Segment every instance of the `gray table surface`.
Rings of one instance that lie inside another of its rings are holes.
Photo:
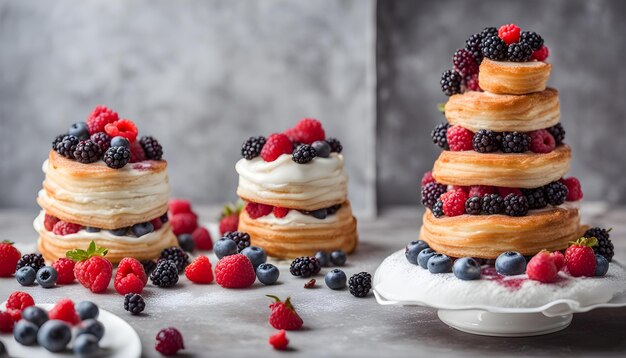
[[[225,357],[252,356],[273,357],[284,356],[369,357],[440,356],[447,357],[472,356],[624,356],[626,352],[626,309],[603,309],[575,315],[572,325],[563,331],[544,336],[524,338],[496,338],[471,335],[454,330],[439,321],[433,309],[414,307],[384,307],[377,304],[372,294],[363,299],[353,298],[348,291],[332,291],[323,285],[323,275],[318,276],[317,289],[303,289],[306,279],[293,278],[283,266],[279,285],[265,286],[257,282],[252,288],[243,290],[226,290],[213,283],[207,286],[193,285],[183,277],[175,288],[164,290],[148,285],[143,294],[147,301],[146,314],[135,318],[123,310],[123,298],[110,287],[105,294],[93,294],[78,284],[45,290],[37,286],[21,288],[14,279],[0,279],[0,300],[4,300],[13,290],[26,290],[40,303],[52,303],[61,298],[70,297],[77,301],[87,299],[124,318],[139,333],[145,357],[161,356],[154,350],[154,338],[159,329],[171,326],[177,327],[183,334],[186,346],[183,356],[204,356]],[[384,212],[379,219],[359,221],[361,241],[357,252],[349,257],[345,270],[348,275],[362,271],[373,273],[382,259],[417,237],[421,213],[418,208],[394,208]],[[275,352],[266,341],[275,331],[268,323],[270,301],[265,294],[291,297],[305,324],[301,331],[288,332],[291,350],[287,352]],[[626,262],[626,208],[614,208],[601,203],[583,205],[583,216],[586,223],[614,228],[612,236],[616,246],[616,258]],[[20,248],[29,248],[36,239],[31,223],[37,213],[0,209],[0,240],[8,239],[16,242]],[[203,220],[215,219],[217,208],[196,208]]]

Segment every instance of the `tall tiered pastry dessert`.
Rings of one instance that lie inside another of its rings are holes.
[[[162,146],[151,136],[137,137],[137,127],[130,120],[118,118],[118,114],[103,106],[97,106],[85,122],[75,123],[68,131],[55,139],[48,157],[43,166],[45,177],[43,189],[39,191],[37,201],[43,210],[33,223],[39,234],[38,248],[45,258],[52,261],[65,256],[67,251],[88,246],[92,240],[100,247],[108,248],[107,258],[115,264],[125,257],[133,257],[141,260],[157,258],[163,249],[178,244],[167,219],[169,188],[166,161],[162,159]]]
[[[252,137],[245,141],[242,148],[242,159],[237,162],[236,167],[239,178],[237,193],[246,203],[239,220],[239,231],[250,234],[252,245],[261,247],[271,256],[282,258],[293,258],[301,256],[312,256],[318,251],[342,250],[347,253],[352,252],[357,244],[356,220],[353,216],[347,196],[347,176],[345,172],[341,144],[335,138],[327,138],[320,122],[313,119],[303,119],[292,129],[265,137]]]

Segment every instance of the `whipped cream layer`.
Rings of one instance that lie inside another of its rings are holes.
[[[241,197],[249,201],[270,205],[303,210],[314,210],[342,203],[347,200],[347,176],[344,170],[344,163],[342,154],[333,153],[327,158],[316,158],[308,164],[299,164],[294,162],[291,155],[285,153],[272,162],[265,162],[262,158],[258,157],[251,160],[242,159],[237,162],[236,169],[239,175],[239,185],[236,193]]]
[[[290,210],[286,216],[281,218],[276,217],[273,212],[265,216],[257,218],[256,221],[263,223],[274,225],[293,226],[324,225],[327,225],[339,221],[339,217],[338,212],[323,219],[318,219],[311,215],[306,215],[297,210]]]

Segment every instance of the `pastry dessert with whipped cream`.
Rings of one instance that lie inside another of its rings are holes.
[[[178,245],[167,218],[169,189],[166,161],[162,159],[163,149],[157,140],[149,135],[138,138],[138,129],[132,121],[119,118],[117,113],[104,106],[97,106],[86,121],[73,124],[68,132],[57,136],[52,144],[52,149],[43,164],[44,179],[42,188],[38,194],[37,201],[42,210],[34,222],[34,227],[39,234],[38,248],[47,260],[53,261],[65,256],[67,251],[88,246],[92,240],[97,246],[108,248],[107,258],[115,264],[125,257],[133,257],[140,260],[157,258],[163,249]]]
[[[554,251],[563,250],[583,234],[577,202],[583,197],[578,179],[565,177],[570,168],[571,148],[564,143],[565,131],[560,122],[558,90],[546,86],[553,66],[546,62],[549,52],[542,38],[534,32],[522,31],[516,25],[505,25],[499,29],[489,28],[468,38],[465,48],[457,50],[453,57],[453,69],[444,72],[441,81],[442,90],[449,98],[443,109],[447,121],[436,126],[432,133],[433,142],[443,149],[431,172],[426,173],[422,181],[422,202],[427,208],[423,220],[420,236],[432,250],[453,257],[468,257],[492,259],[507,251],[513,251],[530,257],[543,250]]]
[[[358,238],[356,224],[347,195],[348,179],[344,169],[344,161],[341,143],[333,138],[327,138],[321,123],[314,119],[304,118],[294,127],[282,133],[276,133],[266,137],[252,137],[245,141],[242,147],[242,158],[236,163],[236,170],[239,176],[237,194],[246,204],[240,215],[238,229],[251,235],[252,245],[261,247],[271,256],[281,258],[293,258],[301,256],[312,256],[318,251],[342,250],[348,254],[356,248]]]

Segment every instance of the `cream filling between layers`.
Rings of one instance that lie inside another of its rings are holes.
[[[288,226],[303,226],[319,224],[327,225],[338,221],[338,217],[337,213],[330,215],[323,219],[318,219],[310,215],[306,215],[297,210],[290,210],[286,216],[282,218],[277,218],[272,212],[268,215],[255,219],[255,220],[263,223],[270,224]]]

